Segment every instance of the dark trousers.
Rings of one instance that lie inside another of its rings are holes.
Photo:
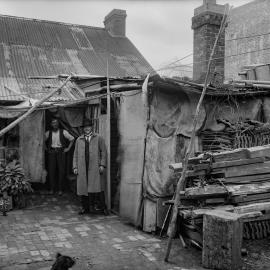
[[[94,193],[88,193],[88,196],[81,196],[81,200],[82,208],[87,211],[92,210],[96,207],[98,207],[99,210],[102,210],[107,209],[105,202],[105,195],[103,191],[102,192]]]
[[[63,152],[63,148],[59,148],[61,149],[53,149],[49,150],[48,157],[48,172],[50,188],[51,190],[56,191],[56,190],[63,191],[63,183],[65,175],[65,153]]]

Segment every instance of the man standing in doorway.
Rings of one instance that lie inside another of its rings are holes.
[[[105,202],[105,197],[104,193],[105,187],[105,181],[104,176],[106,164],[106,150],[105,143],[102,137],[97,134],[93,132],[93,123],[89,120],[85,118],[83,126],[83,132],[85,133],[76,140],[74,153],[73,160],[73,170],[77,177],[77,194],[81,197],[82,209],[79,213],[80,215],[88,213],[94,213],[97,200],[99,200],[99,207],[103,212],[106,216],[108,214],[107,209]]]
[[[50,194],[52,194],[58,190],[58,194],[61,196],[63,192],[63,188],[65,173],[65,155],[70,149],[75,138],[67,131],[59,128],[59,121],[56,119],[51,119],[51,130],[47,131],[45,134],[46,145],[46,149],[48,153],[48,171],[50,190]]]

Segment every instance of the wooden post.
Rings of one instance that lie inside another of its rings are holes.
[[[225,27],[226,15],[228,11],[226,7],[221,24],[219,31],[217,36],[210,56],[206,75],[204,85],[196,110],[193,121],[193,127],[191,137],[185,157],[183,163],[183,168],[181,176],[177,184],[177,188],[176,188],[174,201],[172,218],[169,227],[168,232],[169,236],[167,248],[164,260],[166,263],[168,260],[172,244],[172,240],[175,234],[176,225],[178,210],[180,203],[180,191],[184,189],[185,187],[187,167],[188,165],[188,159],[190,158],[191,152],[193,148],[195,138],[195,134],[197,125],[199,118],[200,109],[206,92],[211,63],[215,50],[217,43],[222,32],[224,31]]]
[[[205,214],[203,218],[203,244],[202,261],[203,267],[207,268],[223,270],[237,270],[242,268],[241,250],[243,231],[243,225],[240,217],[238,214],[217,210],[212,210]]]
[[[46,101],[53,95],[58,91],[62,89],[67,83],[70,80],[71,76],[69,76],[63,83],[61,86],[51,92],[36,103],[35,103],[33,107],[31,107],[28,111],[11,123],[6,127],[0,131],[0,137],[4,135],[7,132],[13,128],[22,121],[34,111],[35,111],[36,108],[44,102]]]
[[[107,59],[107,150],[107,195],[107,205],[109,212],[111,209],[111,110],[110,91],[109,72],[109,63]]]

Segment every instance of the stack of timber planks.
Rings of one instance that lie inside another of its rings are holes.
[[[221,210],[227,212],[231,212],[238,213],[244,221],[243,234],[244,239],[261,239],[270,235],[270,145],[247,148],[241,148],[230,151],[226,151],[217,153],[204,153],[189,160],[188,165],[186,188],[181,194],[181,209],[179,209],[179,213],[181,220],[181,234],[202,247],[203,243],[203,216],[211,210]],[[178,180],[182,172],[182,163],[168,165],[174,172],[173,179]]]

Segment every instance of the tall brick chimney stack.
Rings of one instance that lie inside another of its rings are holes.
[[[104,21],[105,29],[113,36],[121,36],[125,37],[126,35],[126,17],[127,15],[125,10],[115,9],[114,9],[105,17]]]
[[[205,77],[209,58],[218,32],[220,27],[225,8],[225,5],[220,5],[216,3],[216,0],[203,0],[203,5],[199,7],[194,10],[194,16],[192,19],[192,29],[194,30],[193,51],[193,80],[194,80],[200,83],[204,82]],[[225,33],[223,32],[220,38],[216,48],[216,52],[213,58],[221,58],[212,62],[211,72],[217,72],[220,74],[224,75],[224,67],[225,37]]]

